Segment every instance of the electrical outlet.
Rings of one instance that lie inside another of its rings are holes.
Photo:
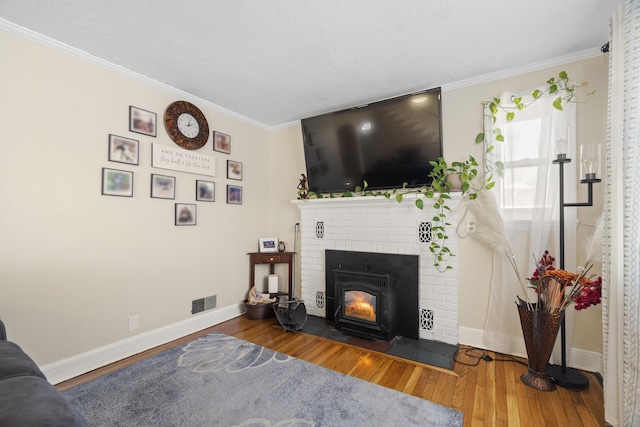
[[[139,327],[139,316],[137,315],[132,315],[128,317],[129,323],[129,332],[137,330]]]

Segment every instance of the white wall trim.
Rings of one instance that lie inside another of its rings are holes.
[[[441,85],[441,90],[443,93],[494,81],[509,78],[531,72],[592,58],[603,54],[597,47],[572,54],[547,59],[538,62],[483,75],[459,81]],[[300,125],[301,121],[297,120],[287,123],[285,123],[271,127],[271,130],[278,130]]]
[[[301,120],[296,120],[290,122],[277,125],[271,127],[270,130],[273,131],[281,130],[290,128],[295,127],[300,127],[301,125]]]
[[[594,372],[603,373],[603,354],[573,347],[568,349],[567,359],[569,367],[584,370],[590,372]],[[484,349],[485,347],[482,340],[483,330],[468,328],[461,327],[459,331],[459,344]],[[523,339],[514,337],[512,344],[512,348],[517,349],[511,355],[526,358],[526,350]]]
[[[238,304],[210,311],[186,320],[151,331],[81,354],[40,367],[48,380],[54,385],[59,383],[150,349],[239,316],[243,313],[242,305]],[[603,372],[603,358],[601,353],[574,348],[569,348],[569,358],[572,367],[592,372]],[[483,330],[459,327],[459,344],[482,349],[485,347],[482,341]],[[512,355],[526,358],[526,351],[522,340],[515,339],[512,347],[517,349]]]
[[[443,85],[441,89],[443,93],[464,88],[521,75],[527,73],[566,64],[592,58],[603,54],[600,49],[594,48],[571,54],[547,59],[534,63],[507,69],[501,71],[480,76]]]
[[[186,92],[125,68],[121,66],[95,56],[91,54],[41,34],[25,28],[4,19],[0,17],[0,29],[68,55],[110,71],[114,72],[160,90],[174,94],[177,97],[208,108],[266,130],[272,130],[269,126],[213,103]]]
[[[40,367],[51,384],[56,384],[67,380],[158,346],[237,317],[243,313],[242,304],[238,304],[208,311],[185,320],[151,331],[130,337],[124,340]]]

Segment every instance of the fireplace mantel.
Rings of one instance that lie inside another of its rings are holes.
[[[452,268],[440,273],[433,265],[433,258],[429,249],[431,220],[435,213],[430,199],[424,199],[424,210],[415,207],[415,199],[421,195],[407,194],[399,204],[394,198],[388,199],[383,196],[363,196],[297,200],[292,202],[301,210],[300,236],[301,292],[309,314],[325,318],[325,276],[324,255],[326,249],[337,250],[397,254],[419,255],[419,288],[420,338],[434,340],[454,344],[458,343],[457,259],[453,256],[448,263]],[[460,193],[452,193],[449,204],[453,211],[446,220],[452,225],[447,227],[448,237],[447,245],[454,253],[458,250],[455,229],[457,223],[455,209],[460,200]]]
[[[390,204],[394,204],[414,209],[418,209],[415,205],[415,200],[421,198],[424,202],[425,212],[430,206],[432,201],[419,194],[413,193],[403,194],[403,200],[399,203],[393,195],[389,200],[382,195],[376,196],[332,197],[314,198],[301,200],[299,199],[291,202],[301,208],[306,205],[320,207],[320,206],[333,207],[351,207],[374,206],[387,206]],[[448,194],[451,198],[451,206],[457,205],[461,197],[461,192],[453,192]]]

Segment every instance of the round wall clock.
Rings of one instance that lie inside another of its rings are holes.
[[[176,101],[169,105],[165,113],[164,121],[166,131],[174,142],[181,147],[188,150],[194,150],[203,147],[207,142],[209,135],[209,129],[207,121],[203,113],[194,105],[186,101]]]

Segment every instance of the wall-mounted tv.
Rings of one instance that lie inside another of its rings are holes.
[[[370,190],[400,188],[405,181],[411,189],[431,183],[429,176],[432,168],[429,162],[442,156],[442,145],[440,87],[420,92],[301,120],[308,183],[310,191],[317,193],[334,193],[352,191],[366,181]]]

